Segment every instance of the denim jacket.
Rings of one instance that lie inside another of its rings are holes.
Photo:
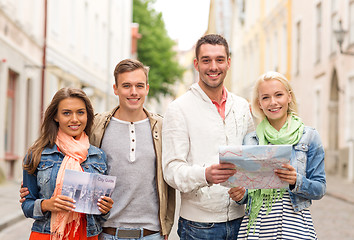
[[[57,145],[55,145],[51,148],[45,148],[42,153],[40,162],[34,174],[29,174],[25,169],[23,172],[23,185],[29,189],[29,195],[26,196],[26,200],[22,204],[22,209],[26,217],[35,219],[31,230],[37,232],[50,234],[50,228],[51,212],[49,211],[43,213],[41,210],[41,202],[45,199],[50,199],[54,191],[58,172],[64,156],[64,154],[57,149]],[[103,151],[98,148],[91,145],[88,151],[87,159],[81,164],[84,172],[106,174],[107,170],[106,155]],[[100,223],[106,220],[109,214],[101,215],[97,215],[85,214],[87,222],[87,236],[89,237],[98,235],[102,230]],[[27,161],[27,155],[24,161]]]
[[[295,185],[288,188],[288,190],[294,211],[297,212],[309,207],[313,200],[318,200],[322,198],[326,191],[326,183],[324,163],[324,150],[318,132],[313,128],[305,126],[303,135],[298,143],[293,146],[290,163],[297,171],[297,177]],[[243,144],[246,145],[258,145],[259,141],[256,132],[252,132],[245,136]],[[244,204],[247,199],[247,193],[243,199],[243,200],[237,203]]]

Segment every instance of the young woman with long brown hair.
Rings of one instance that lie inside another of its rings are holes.
[[[107,169],[105,152],[89,144],[88,136],[92,127],[94,115],[93,109],[89,99],[81,89],[63,88],[56,93],[46,111],[41,128],[41,135],[29,149],[23,163],[23,185],[28,188],[29,192],[21,206],[26,217],[34,218],[30,240],[55,239],[84,239],[94,240],[102,230],[100,222],[105,220],[113,204],[112,198],[102,196],[99,200],[98,205],[101,215],[93,215],[74,212],[76,202],[71,198],[61,194],[65,169],[95,173],[105,174]]]

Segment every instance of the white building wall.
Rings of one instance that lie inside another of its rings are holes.
[[[115,66],[120,60],[130,57],[131,41],[132,1],[128,0],[90,1],[85,0],[79,1],[68,1],[70,0],[58,1],[50,0],[48,7],[48,49],[47,53],[48,69],[47,76],[52,75],[49,79],[56,79],[60,85],[82,87],[87,87],[92,94],[90,97],[97,112],[103,111],[110,107],[110,98],[114,98],[112,89],[113,81],[113,71]],[[46,86],[46,101],[50,101],[52,94],[57,90],[56,83]],[[52,90],[47,88],[56,88]],[[52,72],[50,68],[54,69]]]
[[[84,87],[92,101],[96,111],[101,112],[107,110],[116,104],[117,100],[113,93],[112,86],[114,82],[113,73],[114,67],[120,60],[130,57],[131,43],[132,0],[109,0],[105,1],[93,0],[47,0],[48,5],[47,14],[47,55],[44,96],[44,110],[57,90],[64,86]],[[44,36],[44,0],[0,0],[0,121],[0,181],[2,175],[10,176],[10,162],[5,160],[5,134],[7,113],[6,108],[7,103],[8,75],[9,69],[17,74],[16,85],[16,100],[14,124],[14,134],[15,139],[14,152],[17,159],[14,163],[14,178],[21,179],[21,163],[28,147],[38,138],[41,119],[41,77]]]
[[[43,1],[38,0],[18,1],[0,0],[0,90],[0,107],[1,111],[0,118],[0,174],[17,179],[22,176],[21,165],[23,157],[30,142],[37,137],[40,123],[40,116],[39,109],[40,101],[38,93],[29,95],[27,89],[29,78],[32,83],[33,88],[40,88],[40,70],[42,55],[41,45],[42,33],[38,29],[42,29],[43,21],[43,15],[41,10],[43,9]],[[14,144],[11,158],[6,154],[5,129],[7,130],[6,120],[9,116],[7,110],[7,96],[9,69],[17,74],[15,93],[15,106],[14,117],[12,120]],[[29,101],[32,105],[26,105]],[[10,170],[13,165],[13,171]],[[30,111],[27,107],[31,107]]]

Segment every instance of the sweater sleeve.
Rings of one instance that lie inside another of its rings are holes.
[[[162,149],[162,161],[164,178],[167,183],[174,188],[184,193],[193,191],[205,186],[208,186],[205,175],[205,167],[199,165],[188,163],[188,156],[190,153],[191,145],[188,132],[188,127],[182,111],[178,105],[174,102],[169,105],[169,106],[165,115],[163,124],[162,135],[163,140]]]

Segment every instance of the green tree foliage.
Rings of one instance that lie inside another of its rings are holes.
[[[156,0],[133,0],[133,22],[139,23],[139,33],[143,36],[138,41],[138,58],[141,62],[150,67],[149,78],[149,83],[150,87],[149,94],[150,97],[158,99],[159,95],[171,95],[171,85],[182,77],[184,70],[177,61],[176,53],[173,49],[175,42],[168,37],[162,17],[162,13],[157,12],[150,7]]]

